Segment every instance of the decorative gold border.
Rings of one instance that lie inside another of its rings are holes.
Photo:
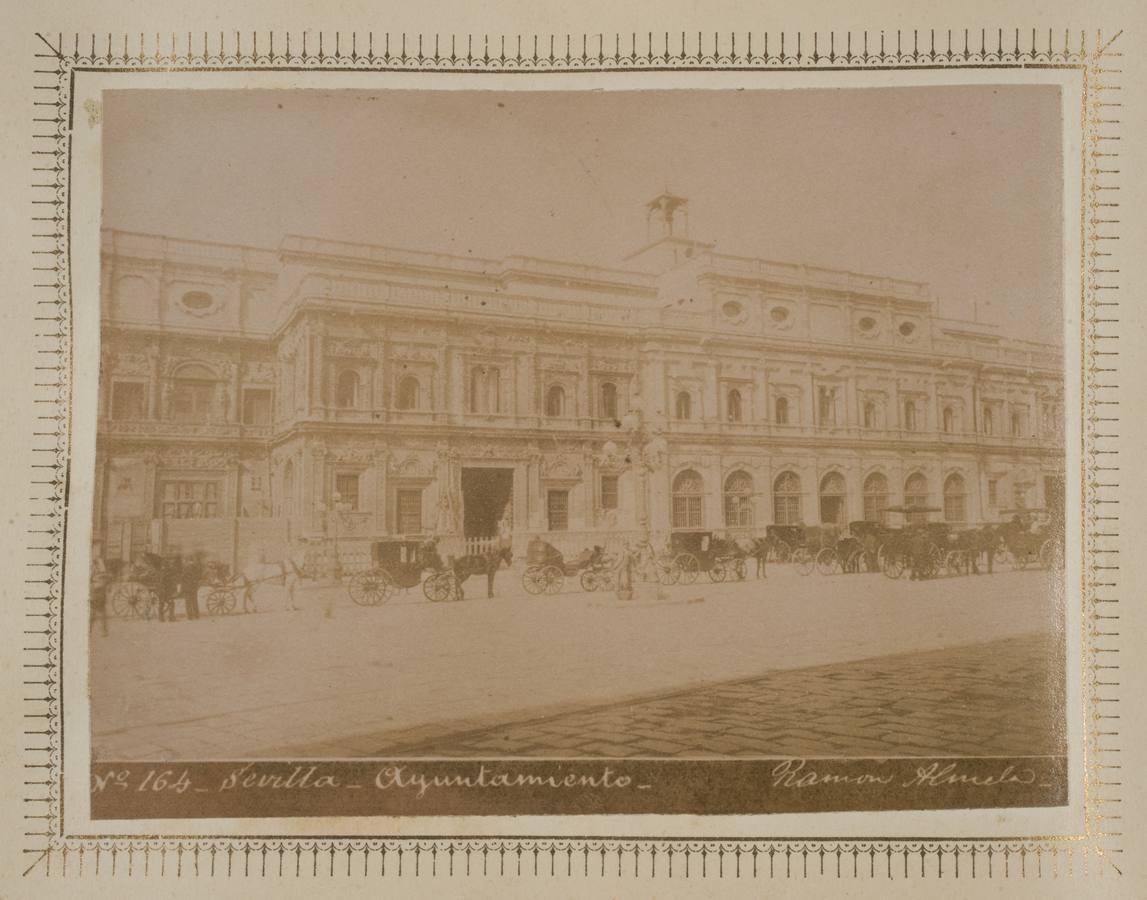
[[[1119,36],[1045,32],[1008,32],[945,31],[739,34],[474,36],[207,32],[164,35],[35,35],[34,160],[34,303],[39,359],[34,381],[40,423],[33,437],[36,460],[25,603],[25,875],[418,875],[507,874],[668,877],[808,877],[814,875],[884,879],[1087,875],[1120,870],[1118,660],[1118,472],[1117,320],[1120,148]],[[71,375],[70,188],[74,77],[88,71],[293,71],[551,72],[942,69],[965,69],[1067,68],[1082,71],[1081,317],[1083,558],[1084,832],[1078,835],[937,840],[872,838],[762,839],[507,836],[378,838],[182,837],[167,838],[73,837],[64,833],[62,782],[62,588],[69,480]]]

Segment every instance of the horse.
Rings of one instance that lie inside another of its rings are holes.
[[[754,559],[756,563],[756,578],[767,578],[766,569],[766,563],[769,555],[773,550],[777,543],[776,539],[771,536],[753,538],[748,551],[748,557]]]
[[[494,579],[503,562],[509,567],[512,563],[512,550],[509,544],[498,544],[482,552],[451,559],[451,568],[459,587],[459,600],[462,596],[462,584],[473,575],[485,575],[487,580],[487,598],[494,598]]]

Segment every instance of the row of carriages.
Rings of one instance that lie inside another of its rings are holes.
[[[990,552],[995,567],[1053,567],[1063,562],[1062,528],[1033,528],[1026,512],[1006,524],[985,528],[961,528],[941,522],[896,527],[865,521],[851,523],[847,530],[824,526],[768,525],[765,538],[735,539],[709,531],[674,532],[667,547],[659,551],[647,543],[629,547],[632,580],[666,584],[693,584],[703,577],[713,583],[746,579],[759,558],[769,564],[792,564],[800,575],[858,574],[878,571],[891,578],[906,577],[915,565],[926,577],[965,574],[976,564],[984,565]],[[463,588],[457,572],[420,541],[387,540],[372,546],[372,566],[349,577],[346,588],[354,604],[377,607],[402,590],[418,587],[429,601],[463,600]],[[561,593],[571,579],[585,591],[615,590],[627,555],[595,545],[570,560],[544,540],[535,538],[529,545],[521,583],[528,594],[541,595]],[[141,561],[123,566],[109,587],[108,598],[112,613],[120,617],[152,618],[157,612],[162,559],[146,553]],[[206,613],[219,616],[235,612],[238,592],[252,583],[247,575],[232,575],[216,563],[205,571]],[[927,513],[927,509],[896,508],[888,512]],[[265,580],[282,583],[281,568]],[[922,546],[925,561],[912,559]]]

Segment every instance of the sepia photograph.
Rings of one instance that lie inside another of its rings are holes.
[[[89,691],[93,777],[207,778],[213,785],[373,785],[327,802],[296,789],[275,795],[277,813],[739,812],[1066,806],[1067,800],[1065,509],[1074,501],[1066,474],[1062,97],[1057,85],[971,84],[958,86],[718,90],[107,90],[102,95],[99,402],[91,534]],[[165,794],[166,816],[244,815],[235,790]],[[93,817],[146,816],[155,795],[97,790]]]

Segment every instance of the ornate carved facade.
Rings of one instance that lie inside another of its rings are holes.
[[[673,227],[611,269],[518,257],[484,260],[290,237],[275,252],[120,232],[104,233],[103,334],[96,502],[97,537],[111,556],[154,542],[235,547],[247,531],[272,544],[293,536],[363,545],[380,537],[411,534],[478,535],[509,525],[515,534],[690,529],[761,531],[772,522],[842,522],[879,516],[883,507],[920,501],[954,522],[996,521],[1010,509],[1063,503],[1063,360],[1057,347],[1001,338],[989,325],[940,319],[925,284],[718,254]]]

